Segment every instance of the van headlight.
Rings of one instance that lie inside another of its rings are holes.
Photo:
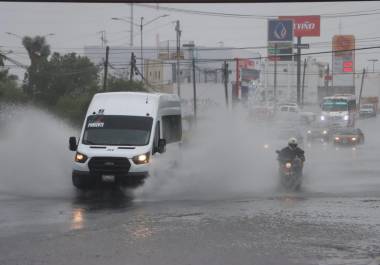
[[[327,134],[327,130],[323,130],[322,134],[326,135]]]
[[[81,153],[77,152],[75,156],[75,161],[79,163],[85,163],[88,157],[85,155]]]
[[[350,116],[346,115],[342,118],[346,121],[350,118],[348,117]]]
[[[133,162],[138,165],[141,164],[145,164],[149,162],[149,158],[150,156],[149,152],[147,153],[135,156],[132,158]]]
[[[320,118],[323,122],[325,120],[325,116],[322,115]]]
[[[311,130],[308,130],[307,133],[310,134],[311,134]]]

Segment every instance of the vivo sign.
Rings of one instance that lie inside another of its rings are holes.
[[[279,19],[284,20],[288,20],[290,19],[294,21],[294,25],[293,28],[294,32],[294,36],[298,37],[309,36],[320,36],[320,16],[280,16]]]

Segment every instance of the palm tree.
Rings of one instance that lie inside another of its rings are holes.
[[[35,93],[40,89],[39,84],[39,80],[38,73],[41,72],[41,68],[45,62],[47,62],[48,57],[50,54],[50,46],[46,42],[45,36],[37,36],[33,38],[28,36],[25,36],[22,41],[23,46],[24,46],[28,53],[31,63],[25,76],[25,81],[24,91],[30,96],[34,96]]]

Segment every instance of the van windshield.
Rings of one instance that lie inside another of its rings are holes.
[[[118,145],[139,146],[148,145],[153,122],[152,117],[131,116],[111,115],[92,115],[87,118],[82,144],[91,145]]]

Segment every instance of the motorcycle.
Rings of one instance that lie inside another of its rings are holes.
[[[292,160],[282,160],[278,159],[279,163],[279,168],[280,182],[282,187],[288,190],[290,190],[299,191],[301,187],[302,181],[302,176],[303,162],[301,158],[297,156]],[[276,153],[278,154],[281,152],[277,150]]]

